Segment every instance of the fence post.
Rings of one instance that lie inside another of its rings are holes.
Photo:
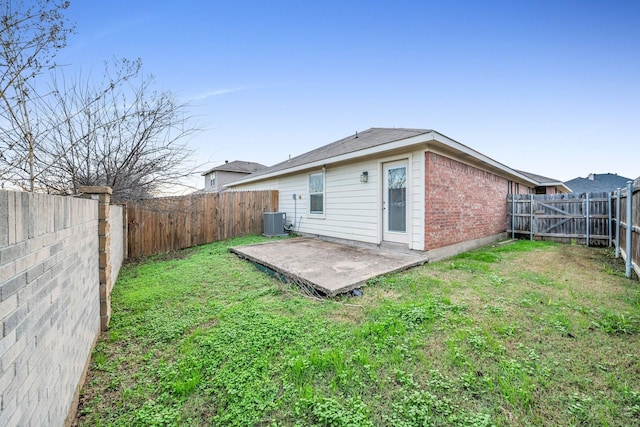
[[[610,191],[608,194],[608,227],[609,247],[613,246],[612,245],[612,216],[611,212],[612,208],[612,194]]]
[[[98,201],[98,212],[99,258],[99,287],[100,309],[100,316],[101,330],[106,332],[109,322],[111,313],[110,298],[112,284],[111,279],[110,240],[110,198],[112,191],[111,187],[101,186],[83,186],[78,189],[83,195],[83,197],[93,199]]]
[[[633,226],[632,213],[633,185],[633,181],[628,181],[627,186],[627,196],[626,231],[626,277],[631,279],[632,265],[632,230]]]
[[[514,194],[511,194],[512,208],[511,223],[512,239],[515,239],[515,198]]]
[[[589,247],[590,239],[590,196],[589,198],[590,193],[587,193],[585,199],[585,233],[586,237],[585,242],[587,247]]]
[[[615,257],[618,258],[620,257],[620,230],[621,226],[620,222],[621,214],[621,188],[618,188],[616,198],[616,234],[615,253]]]
[[[530,241],[533,241],[533,237],[534,229],[533,231],[534,225],[534,195],[530,193]]]

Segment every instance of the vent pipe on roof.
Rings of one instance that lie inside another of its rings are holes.
[[[225,164],[228,164],[230,162],[227,160],[225,160]]]
[[[355,138],[358,138],[358,133],[356,130],[355,134]]]

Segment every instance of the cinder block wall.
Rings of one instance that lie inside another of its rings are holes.
[[[110,290],[115,284],[116,280],[124,259],[125,259],[124,248],[125,248],[124,237],[124,221],[125,209],[123,206],[115,205],[110,205],[110,212],[109,220],[110,226],[110,251],[111,273],[111,279]]]
[[[6,191],[0,190],[0,319],[2,336],[0,340],[0,426],[62,426],[72,406],[96,339],[100,331],[100,313],[98,251],[98,203],[94,200]]]
[[[497,175],[432,152],[427,152],[425,158],[425,250],[430,250],[472,240],[496,235],[506,230],[506,201],[508,180]],[[528,192],[529,188],[520,183],[520,192]]]

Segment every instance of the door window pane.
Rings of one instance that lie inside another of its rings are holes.
[[[387,184],[388,192],[387,196],[388,204],[388,230],[398,232],[406,232],[406,167],[388,168]]]

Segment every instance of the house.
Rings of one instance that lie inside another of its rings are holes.
[[[631,179],[611,173],[601,174],[590,173],[587,178],[578,177],[564,183],[571,189],[573,193],[611,192],[619,188],[624,188]]]
[[[518,172],[540,183],[535,187],[534,192],[536,194],[553,194],[570,193],[571,189],[561,181],[553,178],[550,178],[536,174],[519,170],[515,170]]]
[[[441,253],[451,254],[489,243],[506,235],[506,198],[509,193],[529,194],[547,183],[504,165],[434,130],[395,128],[371,128],[277,164],[229,184],[230,190],[260,190],[273,189],[279,191],[279,209],[286,213],[288,227],[299,234],[378,245],[402,246],[412,250],[429,251],[442,248]]]
[[[215,167],[201,174],[205,177],[205,189],[199,192],[214,192],[223,190],[225,185],[253,173],[261,171],[267,168],[267,166],[258,163],[245,161],[240,161],[236,160],[231,162],[227,161],[223,164]]]

